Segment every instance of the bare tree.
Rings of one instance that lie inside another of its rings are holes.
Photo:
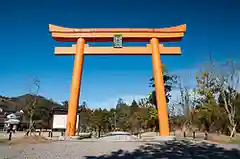
[[[40,82],[36,77],[35,79],[34,77],[33,82],[29,89],[30,99],[30,100],[27,107],[27,111],[29,118],[29,127],[27,132],[26,135],[31,135],[31,132],[33,128],[34,124],[33,117],[35,113],[36,106],[37,100],[37,96],[39,92],[40,86]]]
[[[183,87],[182,81],[180,76],[178,76],[178,80],[179,84],[178,82],[179,87],[178,85],[180,92],[180,98],[179,105],[181,106],[183,115],[184,115],[184,121],[182,125],[181,130],[183,133],[185,137],[186,132],[189,128],[190,127],[191,121],[189,117],[190,112],[188,111],[190,110],[189,107],[190,106],[189,103],[189,98],[188,89],[185,87]]]
[[[190,131],[195,131],[195,125],[193,125],[194,117],[194,111],[195,107],[199,104],[199,100],[197,96],[196,89],[190,89],[186,86],[183,85],[183,81],[182,81],[180,76],[178,76],[178,87],[180,91],[180,99],[178,103],[181,107],[181,114],[183,114],[183,120],[184,120],[181,127],[181,130],[183,133],[185,137],[187,131],[192,130]]]
[[[233,101],[236,100],[238,93],[237,91],[239,88],[240,81],[239,76],[240,76],[239,71],[236,66],[234,62],[232,60],[228,60],[226,64],[224,65],[217,65],[211,58],[210,61],[210,66],[209,64],[207,68],[206,67],[207,77],[212,79],[211,80],[210,87],[214,87],[214,93],[216,94],[218,93],[220,98],[222,99],[225,110],[227,114],[228,120],[229,122],[228,129],[230,133],[230,137],[231,139],[234,135],[235,137],[237,123],[236,120],[236,105],[234,105]]]
[[[230,70],[230,72],[226,75],[221,78],[222,79],[218,78],[218,80],[222,80],[221,83],[223,87],[221,87],[220,91],[220,95],[221,95],[224,102],[224,107],[228,115],[229,124],[228,128],[231,133],[230,132],[230,137],[231,139],[234,135],[235,137],[237,123],[235,119],[236,119],[236,105],[233,104],[233,100],[236,100],[238,93],[237,91],[239,86],[239,71],[236,70],[234,65],[233,61],[229,61],[228,64],[227,64]]]
[[[177,104],[173,102],[172,102],[168,104],[168,108],[169,120],[171,122],[169,122],[172,130],[175,134],[176,126],[174,121],[176,116],[176,112],[175,108]]]

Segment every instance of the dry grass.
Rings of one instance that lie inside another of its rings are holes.
[[[52,142],[52,140],[49,140],[41,136],[24,136],[26,137],[16,138],[12,138],[12,140],[10,141],[7,139],[2,139],[0,140],[0,144],[8,144],[12,145],[19,144],[32,144],[47,143]]]
[[[0,144],[3,144],[8,142],[10,140],[3,138],[5,139],[0,139]]]
[[[240,144],[240,134],[237,134],[235,137],[230,140],[229,136],[223,135],[219,135],[216,133],[209,133],[208,136],[208,141],[214,143],[230,144]],[[204,132],[196,132],[196,139],[204,139]],[[181,131],[177,131],[176,134],[177,137],[183,137],[183,133]],[[188,132],[186,133],[187,137],[193,138],[192,137],[192,132]]]
[[[229,136],[221,135],[214,134],[210,134],[209,137],[209,139],[208,140],[213,142],[227,144],[240,144],[240,135],[236,135],[235,137],[230,140]]]

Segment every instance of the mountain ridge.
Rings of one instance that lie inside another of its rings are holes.
[[[14,97],[10,97],[2,96],[0,94],[0,108],[4,110],[2,111],[11,111],[9,112],[19,111],[26,108],[30,103],[33,99],[36,99],[38,104],[44,105],[50,108],[50,109],[54,107],[59,107],[63,105],[57,104],[59,103],[53,101],[52,99],[48,99],[42,96],[38,95],[25,94],[23,95],[22,95]]]

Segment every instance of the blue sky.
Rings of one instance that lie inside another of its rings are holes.
[[[150,1],[138,0],[121,0],[117,1],[103,0],[99,1],[95,0],[87,0],[83,1],[77,0],[37,0],[33,1],[27,0],[9,0],[0,2],[0,41],[1,51],[0,66],[1,70],[0,81],[0,94],[7,96],[17,96],[27,93],[33,77],[37,77],[41,82],[40,94],[57,101],[69,100],[70,85],[74,58],[70,56],[54,56],[54,46],[66,46],[71,44],[57,43],[51,38],[48,29],[48,23],[69,27],[87,28],[110,27],[156,28],[173,26],[183,24],[187,24],[187,31],[184,38],[181,42],[165,45],[180,46],[182,49],[182,56],[163,56],[162,60],[170,72],[180,74],[185,84],[190,87],[194,87],[194,73],[207,60],[210,52],[215,60],[220,62],[229,57],[233,59],[238,60],[240,56],[239,50],[240,20],[240,3],[236,0],[204,0],[200,1],[184,0],[179,1],[175,0],[154,0]],[[148,80],[152,75],[151,56],[86,56],[85,58],[80,101],[86,100],[90,107],[112,107],[116,102],[117,98],[121,97],[127,100],[137,99],[149,93]]]

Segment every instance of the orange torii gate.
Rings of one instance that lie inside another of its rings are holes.
[[[167,106],[165,95],[163,76],[162,68],[162,64],[160,58],[160,54],[165,55],[180,55],[182,50],[178,47],[165,47],[158,42],[169,42],[178,41],[182,39],[186,30],[186,24],[174,27],[166,28],[151,29],[145,28],[138,29],[132,28],[97,28],[91,29],[83,28],[85,29],[66,28],[49,24],[49,29],[53,38],[57,41],[62,42],[77,42],[77,44],[70,47],[55,47],[55,55],[75,55],[74,65],[72,77],[72,83],[69,102],[67,123],[66,130],[68,136],[75,136],[76,126],[77,108],[79,103],[79,99],[81,82],[82,70],[84,55],[152,55],[153,73],[156,91],[156,96],[158,111],[158,115],[160,132],[160,136],[169,136],[169,128]],[[114,47],[89,47],[85,42],[111,42],[114,40]],[[145,47],[126,47],[122,46],[122,41],[133,42],[151,42]]]

